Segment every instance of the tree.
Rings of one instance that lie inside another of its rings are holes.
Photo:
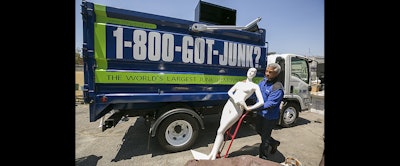
[[[75,54],[75,64],[78,65],[83,65],[83,57],[82,59],[80,52],[79,54],[79,49],[76,49]]]

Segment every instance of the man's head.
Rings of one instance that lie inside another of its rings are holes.
[[[279,64],[275,63],[272,63],[268,64],[266,68],[265,75],[266,76],[268,80],[272,80],[278,76],[281,70],[281,68]]]

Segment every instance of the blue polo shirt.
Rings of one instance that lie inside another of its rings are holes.
[[[283,98],[284,93],[283,90],[283,86],[281,82],[273,81],[268,81],[266,77],[264,77],[264,78],[259,84],[260,89],[262,93],[262,96],[264,100],[264,104],[262,108],[261,106],[257,113],[263,117],[267,119],[279,119],[280,111],[280,104]]]

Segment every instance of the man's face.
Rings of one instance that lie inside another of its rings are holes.
[[[268,80],[271,80],[278,76],[277,72],[275,72],[273,67],[267,67],[265,72],[265,76],[266,76]]]

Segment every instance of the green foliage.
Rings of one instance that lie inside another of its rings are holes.
[[[82,58],[80,53],[77,51],[75,51],[75,64],[79,65],[83,65],[83,58]]]

